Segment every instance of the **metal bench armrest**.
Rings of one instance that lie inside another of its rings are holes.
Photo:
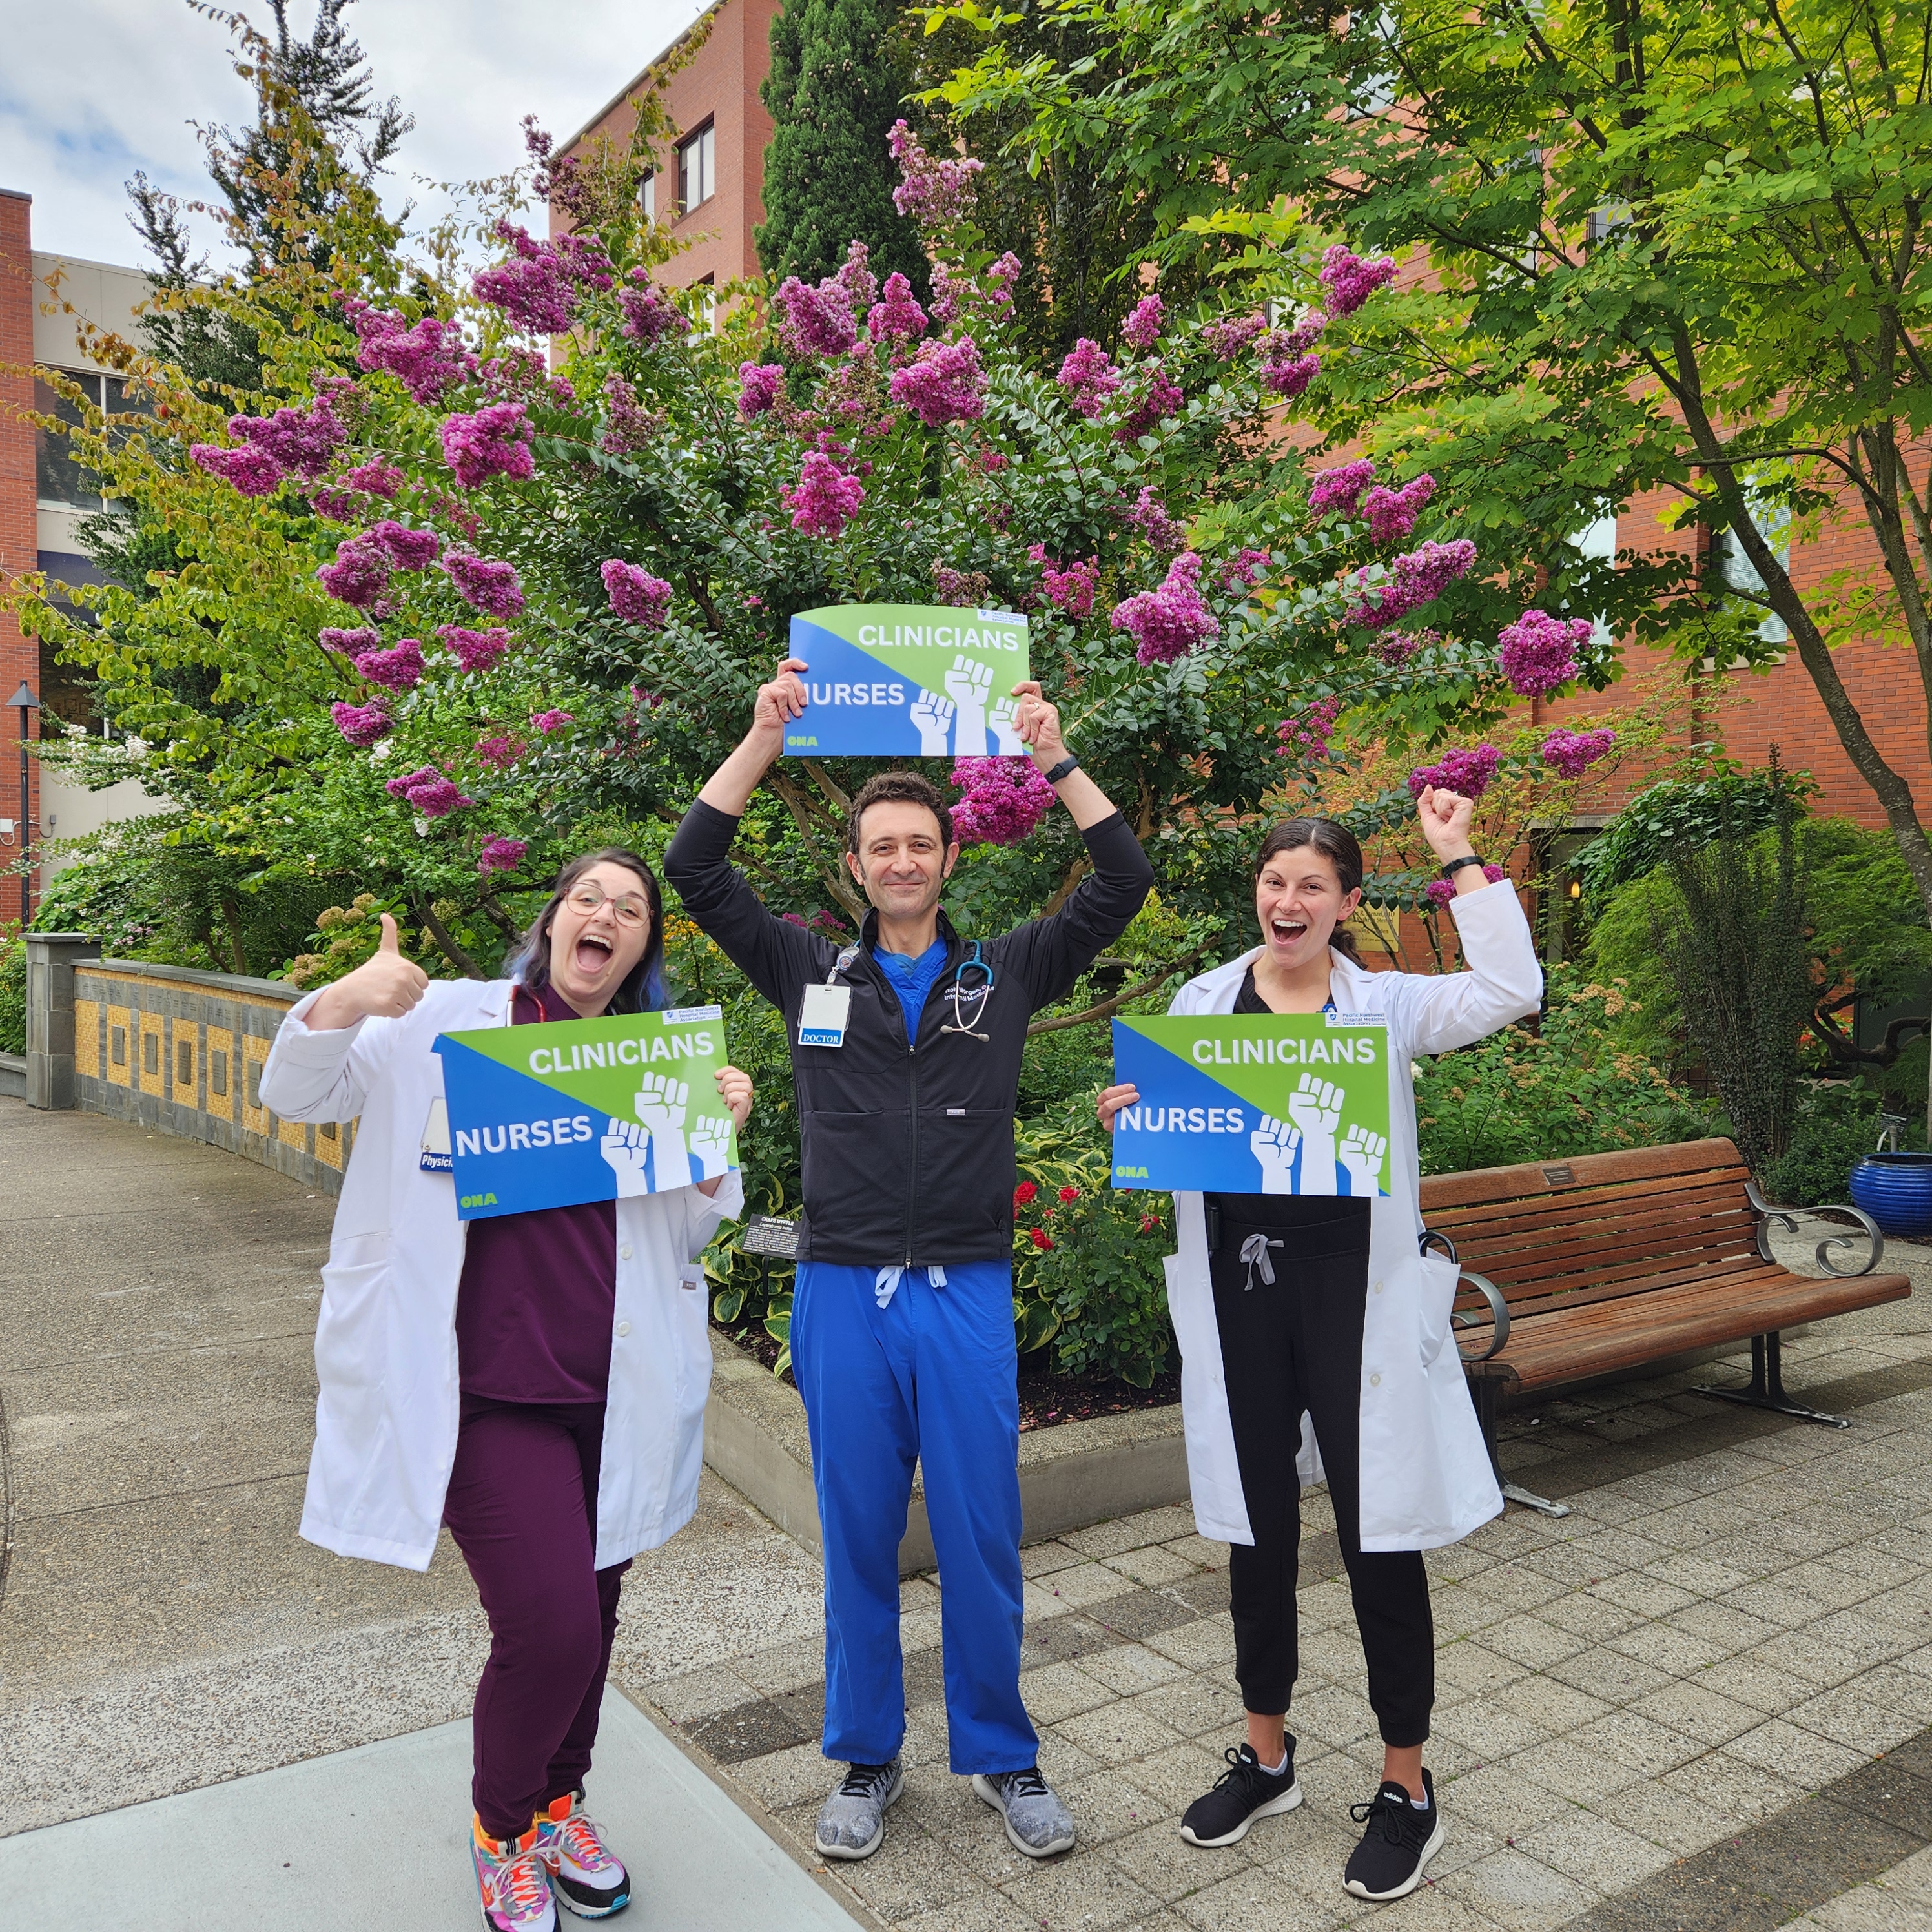
[[[1883,1257],[1886,1238],[1870,1216],[1850,1204],[1824,1204],[1814,1209],[1787,1210],[1774,1208],[1763,1200],[1753,1182],[1746,1181],[1748,1202],[1759,1217],[1756,1238],[1760,1254],[1767,1261],[1776,1260],[1769,1247],[1768,1234],[1774,1222],[1790,1234],[1798,1234],[1800,1221],[1821,1220],[1826,1213],[1849,1216],[1859,1224],[1858,1230],[1827,1237],[1814,1245],[1814,1258],[1828,1275],[1844,1278],[1871,1274]],[[1870,1254],[1863,1265],[1855,1269],[1840,1267],[1832,1251],[1847,1246],[1862,1238],[1870,1243]]]
[[[1512,1321],[1506,1300],[1493,1282],[1481,1274],[1465,1269],[1460,1279],[1474,1286],[1487,1302],[1494,1327],[1490,1345],[1478,1355],[1458,1351],[1465,1363],[1479,1363],[1496,1356],[1508,1342]],[[1466,1313],[1451,1317],[1452,1325],[1473,1326],[1475,1317]]]

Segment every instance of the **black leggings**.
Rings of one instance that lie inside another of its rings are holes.
[[[1433,1636],[1426,1568],[1420,1552],[1363,1552],[1359,1544],[1359,1390],[1369,1245],[1367,1202],[1233,1196],[1218,1203],[1219,1240],[1210,1251],[1210,1274],[1238,1462],[1254,1543],[1232,1546],[1231,1589],[1238,1677],[1246,1709],[1258,1714],[1286,1714],[1298,1672],[1297,1587],[1300,1486],[1295,1466],[1304,1410],[1312,1418],[1367,1666],[1369,1698],[1387,1745],[1409,1748],[1427,1739],[1433,1698]],[[1281,1244],[1264,1250],[1274,1282],[1240,1252],[1256,1239]]]

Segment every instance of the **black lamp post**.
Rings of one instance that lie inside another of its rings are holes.
[[[40,706],[27,681],[23,679],[8,706],[18,712],[20,769],[20,795],[18,838],[23,866],[20,877],[20,921],[23,932],[30,922],[32,905],[32,871],[24,863],[30,844],[31,769],[28,746],[33,733],[33,715]]]

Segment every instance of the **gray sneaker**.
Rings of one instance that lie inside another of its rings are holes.
[[[898,1759],[883,1766],[850,1765],[842,1784],[824,1802],[818,1816],[814,1844],[820,1855],[830,1859],[856,1860],[867,1858],[878,1849],[884,1836],[884,1812],[902,1792],[904,1776]]]
[[[971,1784],[975,1794],[1002,1814],[1007,1837],[1016,1849],[1030,1858],[1042,1858],[1070,1849],[1076,1841],[1075,1823],[1066,1808],[1042,1778],[1036,1766],[1015,1772],[974,1775]]]

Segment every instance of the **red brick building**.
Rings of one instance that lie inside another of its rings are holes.
[[[0,189],[0,579],[36,567],[38,550],[35,434],[26,413],[34,407],[33,360],[36,288],[32,255],[31,197],[16,190]],[[28,831],[19,824],[21,712],[4,704],[25,681],[38,698],[41,685],[38,644],[23,635],[14,616],[0,612],[0,866],[16,861]],[[14,920],[22,913],[22,880],[0,880],[0,919]],[[38,822],[38,774],[30,770],[28,820]]]
[[[670,286],[723,284],[759,273],[753,230],[764,219],[761,196],[764,152],[774,130],[758,94],[770,68],[770,32],[779,9],[777,0],[721,0],[560,147],[566,155],[602,138],[627,145],[636,122],[632,101],[661,64],[702,34],[705,38],[693,57],[667,84],[662,99],[677,133],[644,190],[646,214],[691,245],[664,266],[661,278]]]

